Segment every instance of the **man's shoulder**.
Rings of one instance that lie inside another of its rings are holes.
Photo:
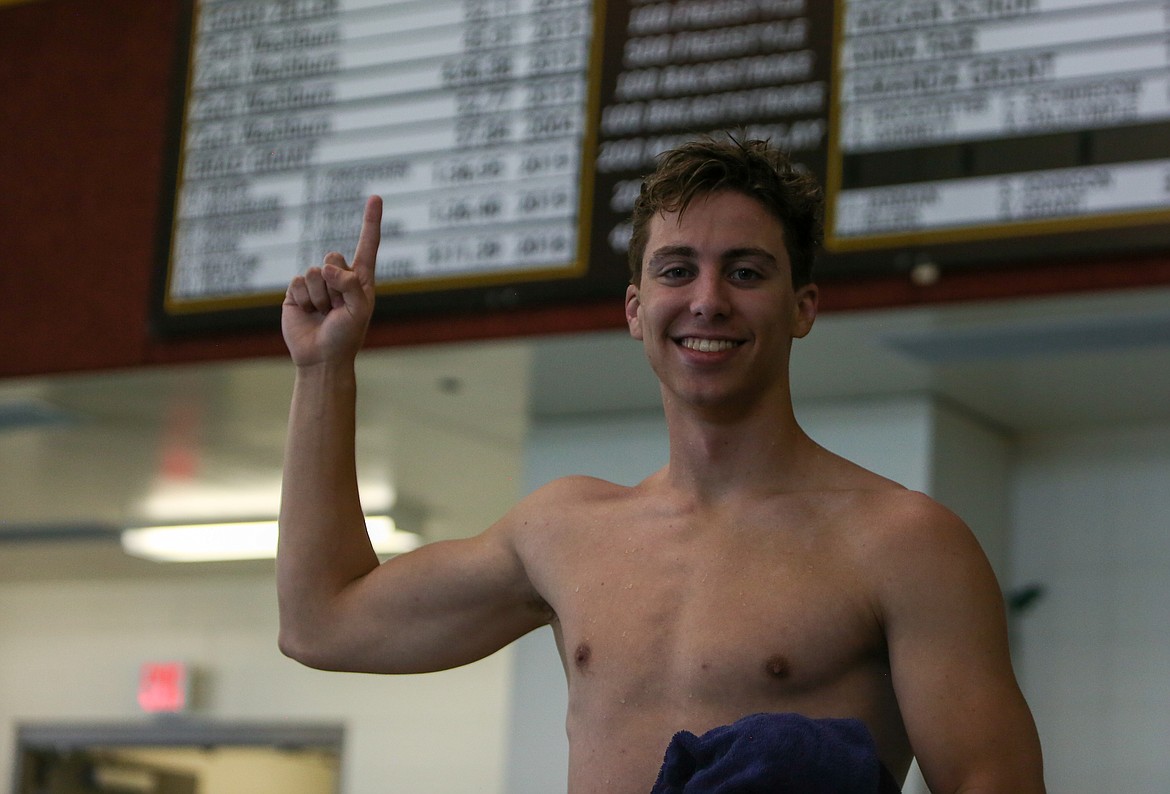
[[[583,475],[571,475],[555,479],[537,488],[522,501],[521,505],[530,505],[542,508],[552,505],[576,504],[604,502],[629,498],[634,488],[595,477]]]
[[[535,588],[546,594],[554,591],[571,560],[584,556],[588,558],[604,540],[621,526],[639,498],[640,489],[586,476],[569,476],[556,479],[534,490],[513,507],[501,524]]]
[[[952,511],[931,497],[923,493],[897,485],[859,489],[851,493],[852,508],[858,520],[878,537],[888,543],[897,544],[925,542],[942,539],[954,534],[970,532],[963,521]]]
[[[557,478],[535,489],[517,503],[506,517],[506,521],[518,530],[536,531],[564,526],[569,523],[578,524],[588,520],[589,516],[612,510],[619,510],[628,505],[631,500],[637,498],[640,486],[625,486],[599,478],[581,475],[574,475]]]
[[[955,517],[953,512],[925,493],[888,481],[880,483],[876,483],[856,490],[856,498],[865,508],[891,520],[916,525],[947,520]]]
[[[881,488],[856,492],[853,496],[849,521],[850,537],[846,544],[852,546],[857,553],[856,560],[866,568],[885,571],[893,580],[914,578],[925,566],[939,573],[956,568],[984,564],[985,557],[973,533],[964,521],[948,508],[924,493],[904,488]]]
[[[862,517],[866,526],[900,535],[911,535],[921,532],[928,533],[962,526],[962,521],[950,510],[924,493],[910,489],[899,483],[842,457],[828,453],[819,484],[828,493],[838,494],[845,502],[847,511],[857,517]]]

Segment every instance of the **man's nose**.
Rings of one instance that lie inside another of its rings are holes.
[[[729,295],[729,286],[718,271],[705,270],[692,282],[691,311],[694,316],[710,319],[729,316],[731,309]]]

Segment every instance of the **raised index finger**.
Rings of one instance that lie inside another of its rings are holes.
[[[372,284],[374,279],[375,265],[380,239],[382,208],[382,201],[379,196],[373,195],[366,202],[361,229],[353,260],[353,269],[363,284]]]

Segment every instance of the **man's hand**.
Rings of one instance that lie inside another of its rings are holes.
[[[376,259],[380,240],[382,202],[379,196],[371,196],[366,203],[361,230],[351,268],[340,253],[332,252],[325,255],[322,267],[311,267],[304,275],[293,278],[288,288],[282,310],[282,331],[293,362],[299,367],[353,359],[362,345],[374,306],[375,296],[374,284]]]

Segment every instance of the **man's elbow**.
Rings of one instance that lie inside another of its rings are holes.
[[[278,633],[277,644],[280,651],[284,656],[310,668],[329,671],[337,671],[341,669],[337,664],[336,660],[332,659],[328,649],[328,644],[314,639],[311,632],[298,631],[286,625],[282,625]]]
[[[1023,762],[990,770],[980,775],[971,775],[961,784],[930,789],[931,791],[950,792],[957,794],[1047,794],[1043,776],[1042,766],[1037,759],[1035,763]]]

